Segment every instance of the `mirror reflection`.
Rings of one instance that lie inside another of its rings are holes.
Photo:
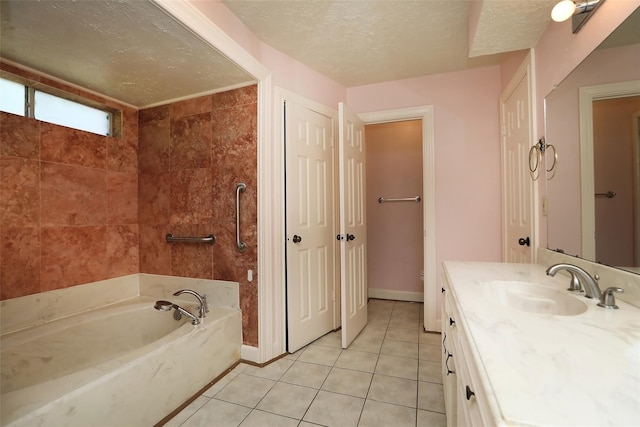
[[[557,150],[559,160],[554,174],[549,174],[547,184],[548,248],[627,270],[640,273],[640,41],[640,7],[566,78],[545,100],[545,137]]]

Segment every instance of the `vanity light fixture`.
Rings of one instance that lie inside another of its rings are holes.
[[[572,33],[576,33],[580,28],[595,11],[605,0],[561,0],[552,8],[551,17],[555,22],[563,22],[572,17]]]

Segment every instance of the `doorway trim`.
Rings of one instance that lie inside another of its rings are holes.
[[[579,94],[580,153],[581,197],[582,258],[596,260],[595,223],[595,199],[593,129],[593,101],[598,100],[640,95],[640,80],[633,80],[629,81],[590,86],[580,87]]]
[[[419,119],[422,120],[423,184],[424,201],[423,206],[423,232],[424,254],[423,266],[424,270],[424,330],[436,332],[440,331],[440,322],[437,313],[438,300],[436,264],[435,186],[435,147],[433,105],[424,106],[357,114],[366,125]]]

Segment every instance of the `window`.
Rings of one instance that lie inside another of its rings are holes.
[[[11,113],[33,118],[50,123],[107,136],[111,134],[112,113],[42,91],[37,90],[32,87],[0,77],[0,110]]]

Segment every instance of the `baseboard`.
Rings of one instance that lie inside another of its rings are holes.
[[[368,288],[368,298],[385,299],[403,301],[420,302],[424,302],[424,294],[420,292],[415,292],[401,291],[382,289]]]
[[[260,363],[259,352],[258,347],[251,346],[242,344],[241,349],[241,359],[245,361],[252,362],[257,364]]]

